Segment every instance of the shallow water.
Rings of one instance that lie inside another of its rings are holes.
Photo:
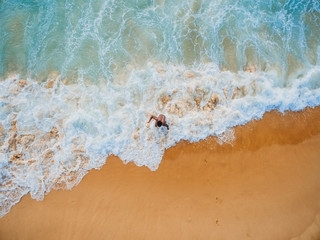
[[[320,3],[316,1],[238,1],[225,0],[215,1],[158,1],[0,1],[0,8],[0,103],[1,139],[0,171],[2,179],[0,199],[2,216],[24,195],[30,192],[32,197],[39,200],[53,188],[74,187],[90,169],[101,167],[109,154],[117,155],[125,162],[130,162],[156,170],[160,164],[164,151],[181,140],[198,141],[210,135],[220,136],[221,142],[232,143],[234,139],[231,127],[262,117],[265,112],[273,109],[295,111],[320,104]],[[165,114],[171,130],[144,126],[150,114],[161,114]]]

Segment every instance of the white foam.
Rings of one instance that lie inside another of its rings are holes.
[[[81,81],[77,84],[65,85],[58,76],[52,88],[46,88],[46,83],[39,83],[29,78],[25,87],[18,74],[0,82],[0,120],[4,129],[0,159],[2,182],[0,195],[1,209],[0,216],[6,214],[21,197],[30,191],[32,198],[40,200],[53,188],[59,188],[63,185],[70,189],[79,182],[89,169],[102,167],[108,155],[113,154],[120,157],[124,162],[133,162],[139,166],[146,166],[152,170],[157,170],[165,150],[181,140],[198,141],[210,135],[220,136],[222,142],[232,142],[234,137],[230,128],[257,118],[261,118],[265,112],[274,109],[281,111],[290,110],[298,111],[308,106],[313,107],[320,104],[320,67],[314,67],[303,76],[294,80],[285,88],[279,87],[277,74],[273,72],[241,72],[237,74],[229,72],[222,72],[212,63],[189,70],[182,66],[178,66],[150,63],[145,70],[132,70],[127,80],[118,79],[103,85],[88,85]],[[150,114],[158,115],[165,114],[170,127],[169,132],[164,128],[157,129],[151,124],[149,128],[144,125]],[[15,149],[12,139],[16,139]],[[13,128],[16,121],[16,130]]]

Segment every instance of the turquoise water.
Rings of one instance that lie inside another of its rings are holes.
[[[265,71],[275,67],[285,77],[298,69],[314,66],[317,62],[320,31],[320,1],[234,1],[230,0],[210,1],[63,1],[9,1],[1,1],[0,15],[1,55],[0,75],[5,76],[13,72],[36,78],[45,79],[50,71],[57,71],[64,77],[77,79],[80,75],[94,82],[101,78],[105,81],[112,81],[116,72],[125,71],[128,64],[132,64],[137,68],[142,68],[150,61],[158,61],[168,64],[196,65],[212,62],[223,68],[233,71],[244,70],[248,64],[255,64],[259,70]]]
[[[308,0],[298,1],[234,1],[230,0],[148,1],[26,1],[0,0],[0,174],[2,181],[0,188],[0,216],[6,214],[23,195],[30,193],[32,198],[40,200],[52,189],[71,188],[80,182],[84,175],[93,168],[100,168],[110,154],[118,155],[125,163],[130,162],[156,170],[161,162],[165,150],[182,140],[198,141],[212,135],[217,136],[219,143],[233,144],[234,138],[232,127],[263,117],[264,112],[276,109],[282,112],[288,110],[296,111],[320,105],[320,2]],[[170,130],[144,125],[151,115],[165,114]]]

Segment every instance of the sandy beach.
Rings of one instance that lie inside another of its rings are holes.
[[[51,191],[42,202],[34,201],[28,194],[0,220],[0,239],[222,239],[320,239],[320,107],[299,112],[288,112],[283,115],[275,111],[266,113],[262,120],[255,120],[243,126],[234,127],[235,143],[221,145],[212,137],[198,143],[182,142],[167,150],[158,171],[153,172],[145,167],[138,167],[133,164],[124,165],[118,157],[109,157],[106,164],[99,170],[93,170],[85,176],[81,183],[70,191],[66,190]]]
[[[177,1],[122,1],[90,0],[16,1],[0,1],[0,240],[85,240],[89,239],[98,240],[177,240],[320,240],[320,0],[265,1],[203,0]]]

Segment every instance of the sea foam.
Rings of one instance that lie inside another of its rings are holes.
[[[158,168],[165,150],[182,140],[197,141],[211,135],[219,137],[219,143],[234,141],[232,127],[262,117],[265,112],[274,109],[281,111],[302,109],[319,105],[320,87],[320,4],[318,0],[277,1],[191,0],[180,1],[146,0],[129,1],[107,0],[14,1],[2,0],[0,6],[0,170],[1,177],[0,194],[0,216],[6,214],[23,195],[30,193],[32,198],[40,200],[52,189],[73,188],[90,169],[102,167],[110,153],[119,156],[125,163],[131,162],[154,170]],[[146,127],[145,123],[151,115],[164,114],[170,127],[169,131],[165,128]]]
[[[51,73],[46,82],[41,83],[31,79],[21,79],[18,75],[14,75],[0,82],[0,93],[1,151],[0,158],[2,183],[0,195],[1,215],[6,214],[15,203],[24,195],[30,192],[32,198],[40,200],[52,189],[63,188],[71,188],[77,184],[90,169],[99,168],[104,164],[108,155],[113,154],[120,157],[125,163],[132,162],[139,166],[146,166],[152,170],[158,168],[165,150],[182,140],[198,141],[212,135],[220,137],[221,142],[233,141],[232,126],[244,124],[253,119],[261,118],[265,112],[274,109],[281,111],[291,110],[295,111],[320,105],[320,67],[315,67],[293,79],[285,86],[279,83],[277,72],[242,71],[237,73],[222,71],[214,64],[207,64],[191,69],[181,66],[150,62],[144,70],[130,70],[126,81],[114,81],[99,85],[86,83],[84,79],[79,79],[78,84],[66,84],[59,74],[55,72]],[[158,129],[151,124],[148,128],[145,124],[151,114],[156,115],[164,113],[171,130],[162,127]]]

